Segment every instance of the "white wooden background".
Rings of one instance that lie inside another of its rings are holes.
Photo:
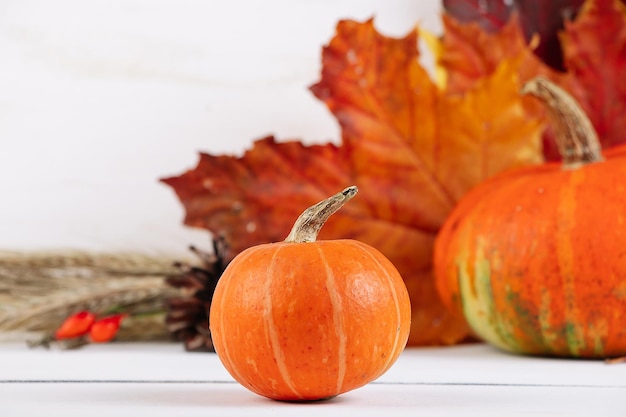
[[[92,250],[139,250],[154,253],[184,253],[189,242],[207,246],[207,234],[182,227],[183,210],[171,190],[156,179],[177,174],[195,165],[198,151],[240,154],[253,140],[272,133],[282,140],[299,137],[308,143],[339,139],[338,125],[323,105],[306,89],[319,78],[321,47],[331,39],[337,20],[345,18],[363,20],[373,16],[380,31],[388,35],[401,36],[418,23],[436,33],[440,33],[439,0],[86,0],[2,0],[0,4],[0,249],[74,248]]]
[[[375,382],[328,401],[308,403],[284,403],[267,400],[234,383],[214,354],[184,352],[181,346],[158,344],[115,344],[92,345],[78,351],[30,350],[21,345],[0,344],[0,417],[88,417],[132,416],[167,417],[246,416],[265,417],[297,416],[392,417],[544,417],[551,416],[574,417],[622,417],[626,415],[626,379],[623,365],[607,365],[600,361],[580,361],[525,357],[506,354],[484,345],[460,346],[449,348],[410,348],[404,351],[392,368]]]

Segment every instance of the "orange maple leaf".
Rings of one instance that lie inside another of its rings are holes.
[[[442,16],[444,34],[441,39],[440,52],[437,64],[442,67],[447,76],[446,88],[449,93],[460,93],[466,91],[474,86],[476,82],[493,73],[504,59],[510,59],[518,56],[522,58],[518,70],[521,80],[525,81],[538,75],[553,78],[557,74],[532,53],[532,49],[538,41],[536,37],[527,44],[518,16],[514,13],[510,20],[498,31],[494,33],[487,33],[476,23],[462,23],[447,15]]]
[[[565,21],[565,28],[560,37],[566,73],[554,71],[532,54],[533,45],[526,44],[520,23],[515,15],[501,30],[487,35],[476,23],[463,24],[446,15],[443,19],[445,32],[440,45],[440,55],[438,63],[447,75],[447,90],[452,93],[462,92],[473,86],[475,82],[493,73],[502,60],[522,55],[518,73],[522,83],[540,75],[550,79],[568,91],[581,105],[590,118],[599,135],[603,148],[626,142],[626,78],[623,74],[626,64],[626,6],[619,0],[587,0],[574,21]],[[547,130],[544,140],[544,153],[548,159],[557,159],[558,153],[551,131]],[[543,113],[543,108],[529,103],[528,111],[538,117]]]
[[[270,138],[259,140],[241,158],[203,154],[197,167],[179,176],[163,180],[173,187],[186,209],[185,224],[204,228],[226,237],[235,252],[256,244],[284,239],[298,214],[307,207],[350,184],[359,186],[361,194],[330,219],[319,238],[351,238],[363,241],[381,250],[396,266],[405,279],[412,301],[412,325],[409,345],[454,344],[470,335],[465,322],[447,311],[437,295],[432,274],[432,255],[434,238],[444,220],[456,202],[470,187],[505,169],[541,162],[540,136],[543,126],[541,119],[526,115],[524,98],[520,97],[518,69],[521,56],[503,60],[491,75],[480,80],[464,93],[452,96],[438,88],[418,61],[417,32],[413,31],[401,39],[388,38],[377,32],[372,20],[365,22],[343,21],[338,24],[336,35],[324,50],[322,78],[311,90],[326,103],[342,127],[342,142],[340,146],[329,144],[306,147],[297,142],[280,143]]]

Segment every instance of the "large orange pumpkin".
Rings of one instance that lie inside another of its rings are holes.
[[[210,314],[210,328],[215,349],[224,366],[237,381],[254,392],[273,399],[291,401],[314,400],[332,397],[364,385],[382,375],[397,359],[407,342],[410,326],[410,305],[408,293],[401,277],[390,261],[374,248],[354,240],[315,241],[317,233],[327,218],[356,193],[356,187],[351,187],[306,210],[298,220],[286,241],[252,247],[240,253],[229,265],[223,274],[214,293]]]
[[[476,335],[501,348],[519,353],[573,357],[598,358],[626,355],[626,147],[615,148],[602,155],[595,130],[576,102],[562,90],[545,79],[536,79],[526,84],[524,91],[536,96],[544,102],[556,133],[563,158],[562,164],[550,163],[504,174],[480,185],[463,198],[442,227],[435,246],[435,271],[438,289],[442,297],[455,311],[464,316]]]

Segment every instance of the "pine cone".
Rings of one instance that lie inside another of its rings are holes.
[[[195,351],[214,352],[208,320],[212,297],[216,286],[227,264],[226,258],[227,246],[224,239],[220,237],[213,240],[213,253],[204,252],[192,246],[190,250],[201,260],[201,266],[194,266],[184,263],[178,263],[174,265],[181,270],[180,274],[169,276],[165,279],[167,284],[179,290],[179,295],[165,299],[166,315],[166,326],[171,335],[177,340],[183,341],[187,351]]]

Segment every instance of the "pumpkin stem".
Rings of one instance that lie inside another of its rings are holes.
[[[575,99],[562,89],[550,81],[542,77],[537,77],[527,82],[522,88],[521,94],[530,94],[540,99],[546,107],[546,111],[554,129],[557,143],[563,162],[563,169],[574,169],[584,164],[603,161],[600,142],[591,122]]]
[[[337,211],[358,192],[357,186],[351,186],[338,193],[308,208],[299,216],[285,242],[296,242],[298,243],[315,241],[319,232],[329,217]]]

